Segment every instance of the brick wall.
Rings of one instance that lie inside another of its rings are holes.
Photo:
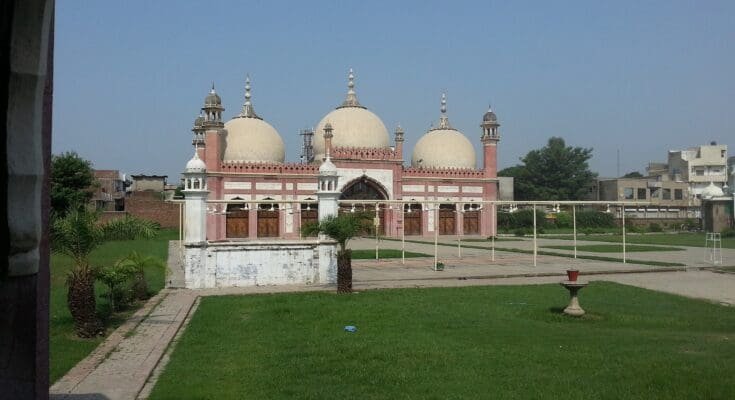
[[[164,202],[161,193],[155,192],[133,192],[125,200],[125,212],[130,215],[140,218],[151,220],[159,223],[164,228],[178,228],[179,220],[179,205],[177,204]]]

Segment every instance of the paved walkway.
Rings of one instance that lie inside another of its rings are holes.
[[[354,288],[358,290],[405,287],[540,284],[557,282],[565,278],[565,270],[572,266],[580,270],[583,279],[612,281],[711,301],[723,304],[735,305],[735,275],[716,273],[702,269],[706,264],[700,263],[703,249],[697,248],[677,253],[677,262],[686,263],[688,267],[656,267],[549,256],[538,256],[536,268],[531,255],[499,251],[495,252],[495,261],[490,249],[462,249],[462,259],[457,257],[457,247],[439,246],[439,259],[446,265],[443,271],[433,271],[433,257],[408,259],[403,265],[400,260],[354,260]],[[171,242],[169,258],[171,271],[168,286],[111,335],[88,357],[51,387],[51,399],[91,399],[132,400],[147,397],[167,359],[167,351],[194,308],[198,296],[306,291],[335,290],[330,286],[270,286],[198,290],[176,289],[183,284],[176,242]],[[406,251],[433,254],[434,244],[406,243]],[[635,253],[635,259],[662,260],[669,259],[665,252]],[[368,239],[359,239],[350,243],[352,248],[374,248],[375,242]],[[381,241],[381,248],[400,248],[401,242]],[[723,257],[735,260],[735,250],[723,251]],[[498,242],[504,247],[513,242]],[[449,244],[452,239],[442,238]],[[517,244],[528,246],[525,241]]]

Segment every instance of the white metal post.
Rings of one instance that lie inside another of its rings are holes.
[[[457,217],[457,223],[455,228],[457,233],[458,254],[458,258],[462,259],[461,250],[461,243],[460,232],[459,219],[460,211],[458,207],[459,207],[459,203],[455,203],[455,209]]]
[[[434,270],[437,271],[438,267],[438,238],[439,216],[439,209],[438,204],[434,204],[434,215],[435,213],[434,222],[434,249],[435,257]]]
[[[492,215],[494,226],[493,235],[491,236],[492,248],[491,255],[492,253],[492,260],[494,263],[495,259],[495,237],[497,234],[497,211],[496,206],[493,202],[492,207]]]
[[[534,202],[533,207],[533,264],[535,268],[537,265],[537,226],[536,209],[536,205]]]
[[[622,208],[622,237],[623,257],[623,262],[625,265],[626,261],[626,242],[625,211],[625,205],[623,204],[621,210]]]
[[[376,245],[375,258],[378,262],[379,260],[379,240],[378,231],[380,226],[379,225],[379,203],[375,203],[375,218],[374,220],[375,234],[376,241],[375,244]]]
[[[574,257],[576,260],[577,256],[577,241],[576,220],[576,205],[572,205],[573,217],[573,232],[574,252]]]
[[[402,227],[401,231],[402,235],[401,242],[402,240],[401,246],[402,244],[402,264],[405,264],[405,205],[401,204],[402,218]],[[410,203],[409,205],[409,210],[410,208]]]

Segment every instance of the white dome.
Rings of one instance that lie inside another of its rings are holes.
[[[279,134],[271,125],[259,118],[255,117],[237,117],[227,122],[224,126],[227,132],[225,140],[223,161],[230,161],[259,162],[272,162],[283,163],[285,158],[284,142]]]
[[[709,199],[715,197],[719,197],[724,196],[724,193],[722,189],[710,182],[710,183],[707,187],[703,189],[701,193],[701,197],[704,198]]]
[[[185,172],[190,173],[204,173],[206,170],[206,165],[199,157],[197,152],[195,152],[193,157],[187,162]]]
[[[331,162],[331,159],[327,158],[321,165],[319,169],[319,174],[323,176],[326,175],[336,175],[338,174],[338,170],[336,166],[336,165]]]
[[[435,129],[431,130],[421,137],[414,148],[411,164],[413,167],[434,168],[449,168],[476,169],[476,158],[475,151],[473,146],[466,136],[457,130],[449,128],[450,129]]]
[[[331,123],[333,130],[332,147],[349,147],[382,148],[390,147],[389,135],[385,126],[379,117],[372,112],[362,107],[356,106],[339,107],[326,115],[319,123],[316,128],[313,146],[316,161],[320,161],[325,155],[324,127],[327,122]]]

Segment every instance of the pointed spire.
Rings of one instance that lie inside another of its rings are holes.
[[[449,121],[447,115],[446,116],[447,110],[447,106],[446,93],[442,93],[441,102],[441,109],[440,107],[441,114],[439,124],[439,129],[452,129],[449,123]]]
[[[364,108],[359,102],[356,96],[356,93],[354,89],[355,83],[354,85],[354,80],[355,76],[352,68],[350,68],[348,76],[348,90],[346,98],[341,107],[360,107]]]
[[[211,94],[215,94],[216,93],[215,88],[215,84],[213,80],[212,82],[212,86],[210,92]]]
[[[239,116],[245,118],[254,118],[261,119],[255,112],[251,100],[251,95],[250,90],[251,90],[249,73],[246,75],[245,94],[245,100],[242,111]]]

